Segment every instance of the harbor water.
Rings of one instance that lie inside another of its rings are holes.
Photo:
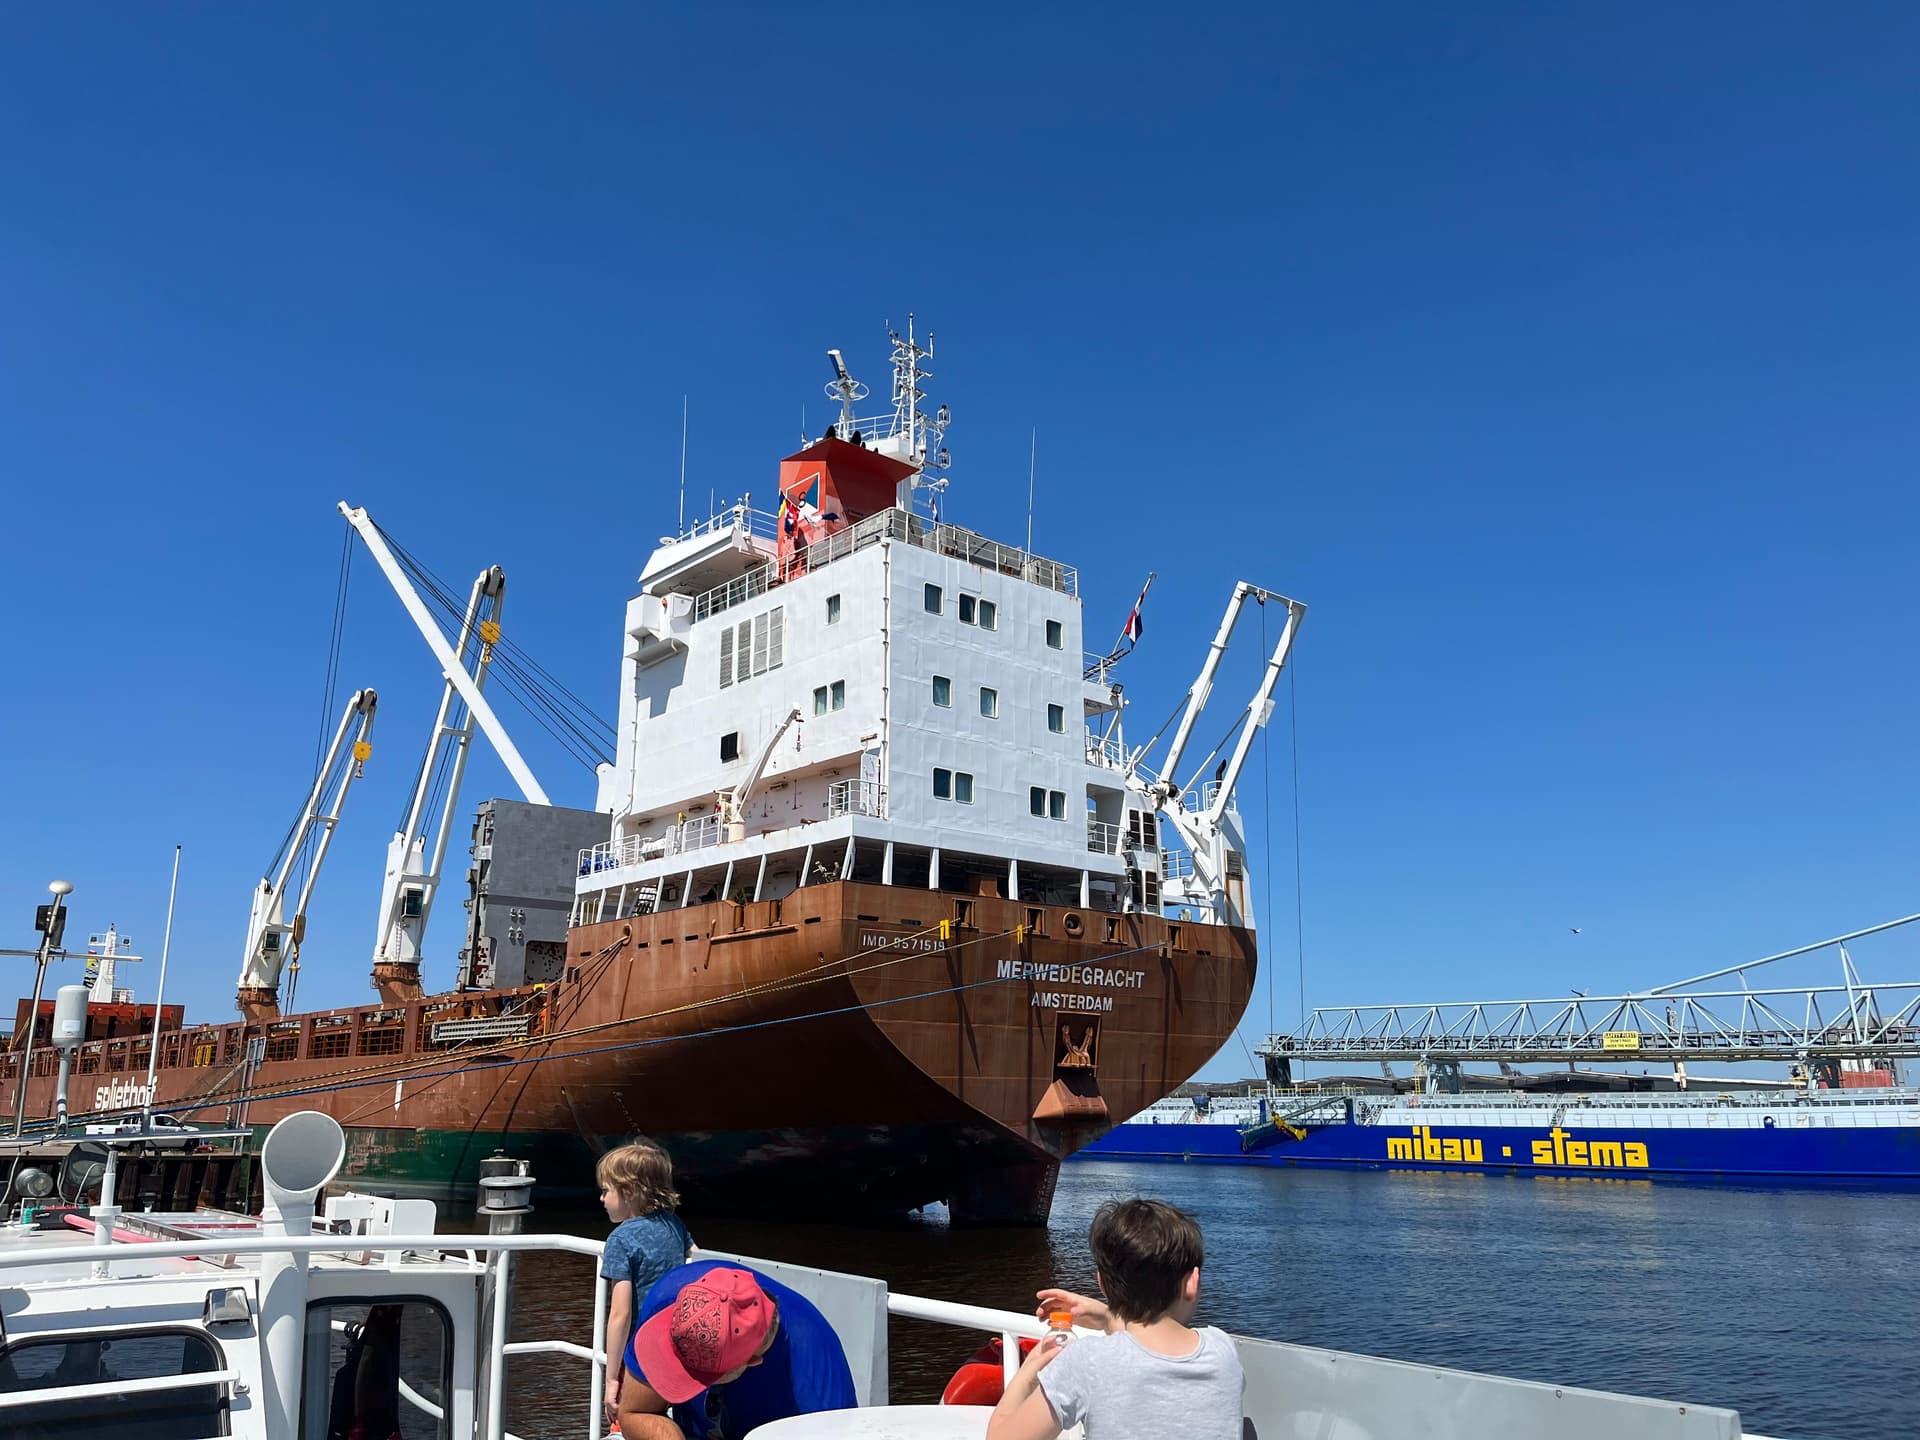
[[[1085,1226],[1103,1199],[1138,1193],[1165,1199],[1197,1215],[1208,1239],[1201,1320],[1243,1334],[1535,1379],[1739,1408],[1748,1431],[1789,1440],[1859,1440],[1920,1432],[1911,1345],[1920,1328],[1920,1192],[1792,1189],[1446,1173],[1280,1170],[1093,1162],[1065,1166],[1047,1230],[950,1230],[938,1215],[885,1228],[688,1218],[703,1245],[882,1277],[897,1291],[1025,1310],[1042,1284],[1091,1289]],[[515,1337],[584,1338],[592,1300],[585,1264],[533,1260],[521,1270]],[[511,1370],[510,1428],[528,1440],[577,1436],[585,1367],[528,1358]],[[966,1332],[896,1319],[890,1365],[895,1400],[931,1400],[980,1340]],[[543,1210],[538,1226],[604,1236],[606,1221],[595,1212]]]

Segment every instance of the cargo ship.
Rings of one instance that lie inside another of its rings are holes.
[[[1165,751],[1128,745],[1119,675],[1142,628],[1137,602],[1112,650],[1088,650],[1076,569],[947,520],[949,411],[922,409],[932,340],[891,335],[892,407],[867,417],[855,409],[867,392],[832,350],[834,423],[779,461],[772,502],[738,504],[665,537],[646,560],[621,622],[617,755],[600,767],[593,811],[502,800],[482,809],[468,882],[500,922],[472,935],[451,990],[426,990],[420,941],[447,837],[414,816],[391,850],[368,1006],[294,1012],[302,916],[285,919],[285,868],[257,895],[233,1021],[197,1024],[160,1016],[152,1088],[145,1085],[155,1024],[91,1037],[72,1054],[75,1121],[147,1107],[256,1130],[299,1108],[323,1108],[347,1129],[347,1173],[397,1193],[461,1194],[497,1147],[586,1192],[595,1154],[638,1133],[667,1145],[691,1208],[850,1217],[945,1204],[959,1221],[1042,1222],[1062,1157],[1180,1086],[1223,1045],[1243,1014],[1256,977],[1255,920],[1236,784],[1305,610],[1301,603],[1245,582],[1235,587]],[[483,572],[456,638],[442,635],[405,577],[407,556],[367,516],[342,505],[442,663],[450,694],[435,731],[466,742],[476,720],[517,778],[524,771],[479,688],[501,639],[498,571]],[[1185,751],[1239,617],[1257,604],[1283,615],[1230,749],[1194,763]],[[0,1106],[14,1106],[24,1067],[28,1116],[53,1116],[58,1063],[45,1043],[51,1003],[23,1018],[0,1072]],[[373,697],[356,693],[333,746],[348,768],[366,758]],[[332,790],[324,765],[308,809],[330,839],[351,767]],[[542,914],[565,928],[538,939]]]
[[[1297,1095],[1162,1100],[1088,1144],[1075,1159],[1297,1167],[1468,1171],[1514,1175],[1773,1183],[1804,1182],[1920,1184],[1920,1089],[1879,1087],[1645,1094]]]

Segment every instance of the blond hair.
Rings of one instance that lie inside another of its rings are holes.
[[[596,1179],[602,1187],[610,1186],[620,1193],[636,1216],[678,1208],[679,1197],[674,1185],[671,1159],[662,1147],[644,1138],[619,1147],[603,1155],[596,1165]]]

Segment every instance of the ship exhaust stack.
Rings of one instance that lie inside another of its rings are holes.
[[[336,1119],[316,1111],[300,1111],[275,1124],[261,1148],[261,1170],[266,1203],[262,1216],[263,1231],[300,1239],[310,1236],[318,1195],[339,1170],[345,1158],[345,1134]],[[260,1297],[260,1331],[267,1358],[264,1375],[266,1434],[292,1435],[298,1432],[301,1412],[300,1380],[306,1315],[309,1257],[306,1253],[268,1252],[261,1256]]]

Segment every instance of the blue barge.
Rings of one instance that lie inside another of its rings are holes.
[[[1705,1180],[1920,1183],[1920,1090],[1790,1091],[1733,1094],[1593,1095],[1342,1096],[1313,1101],[1296,1096],[1217,1100],[1201,1109],[1188,1100],[1165,1100],[1075,1153],[1073,1159],[1484,1172]]]

